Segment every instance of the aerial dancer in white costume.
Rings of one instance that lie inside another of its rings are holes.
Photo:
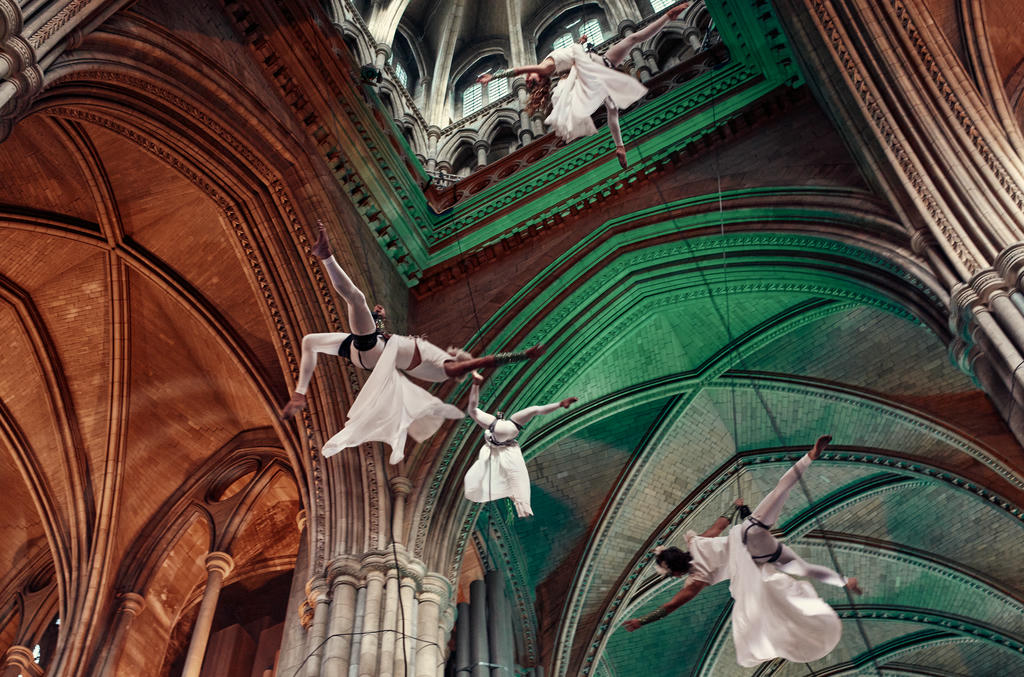
[[[282,419],[291,418],[306,405],[306,393],[320,353],[338,355],[371,372],[348,412],[346,426],[323,446],[322,452],[326,457],[368,441],[380,441],[392,446],[391,463],[398,463],[404,456],[404,448],[407,434],[421,442],[438,430],[444,419],[459,419],[465,415],[461,409],[443,402],[409,380],[406,375],[433,383],[463,376],[473,370],[536,358],[543,353],[543,346],[535,346],[521,353],[502,353],[476,358],[456,349],[443,350],[422,338],[388,334],[384,329],[385,309],[378,304],[371,313],[363,295],[333,257],[324,227],[321,223],[318,239],[311,252],[320,259],[335,288],[346,302],[351,333],[334,332],[309,334],[303,337],[298,382],[293,395],[281,412]]]
[[[527,468],[516,438],[528,421],[536,416],[550,413],[560,408],[568,408],[579,399],[572,396],[555,403],[523,409],[505,419],[500,411],[496,417],[478,408],[480,384],[485,380],[479,374],[474,372],[467,413],[484,430],[485,443],[464,481],[465,497],[470,501],[483,503],[507,497],[512,499],[519,517],[533,516],[530,504],[530,484]]]
[[[550,104],[551,110],[544,122],[564,141],[595,134],[597,130],[590,116],[603,103],[608,113],[608,126],[616,146],[615,153],[623,169],[627,166],[626,153],[619,124],[619,110],[628,107],[645,95],[648,89],[635,78],[616,69],[626,58],[632,48],[656,35],[668,22],[676,19],[690,4],[685,2],[671,8],[649,25],[613,44],[603,57],[588,48],[586,35],[582,36],[580,42],[554,50],[537,65],[515,67],[477,77],[478,82],[485,85],[493,78],[525,74],[530,96],[527,105],[527,113],[545,112]],[[567,71],[552,91],[550,75]]]
[[[861,594],[856,578],[843,578],[829,568],[804,562],[793,550],[777,541],[769,529],[779,516],[787,496],[813,460],[817,459],[831,440],[830,436],[821,436],[810,451],[785,473],[777,485],[752,512],[737,499],[733,515],[738,511],[746,517],[742,523],[733,527],[726,536],[719,536],[731,523],[732,515],[720,516],[711,527],[699,536],[690,530],[686,535],[689,553],[674,547],[656,548],[656,567],[663,575],[676,577],[690,573],[685,586],[668,602],[646,616],[626,621],[623,626],[630,631],[662,618],[692,599],[704,588],[730,578],[730,592],[735,602],[732,613],[733,637],[739,665],[749,668],[778,657],[804,664],[827,655],[837,644],[841,634],[841,623],[835,611],[817,595],[809,582],[796,580],[790,576],[804,576]]]

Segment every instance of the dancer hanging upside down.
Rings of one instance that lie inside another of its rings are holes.
[[[752,667],[777,657],[804,663],[819,659],[829,653],[839,641],[842,625],[835,611],[817,595],[809,582],[795,580],[791,575],[808,577],[861,594],[856,578],[844,578],[826,567],[807,563],[791,549],[776,540],[770,529],[779,516],[788,494],[813,460],[818,458],[832,438],[822,435],[810,451],[785,473],[777,485],[751,513],[738,499],[733,514],[739,510],[745,517],[742,523],[733,527],[726,536],[718,536],[731,524],[732,516],[723,515],[707,530],[699,536],[692,531],[686,533],[689,553],[674,547],[656,549],[656,566],[662,574],[676,577],[690,573],[685,586],[667,603],[646,616],[626,621],[623,626],[630,631],[662,618],[695,597],[703,588],[730,578],[730,592],[735,602],[732,613],[733,638],[740,666]]]
[[[323,446],[325,457],[368,441],[381,441],[392,446],[391,463],[398,463],[403,457],[407,433],[419,442],[432,435],[445,419],[458,419],[465,415],[461,409],[443,402],[407,379],[405,375],[426,381],[439,382],[462,376],[477,368],[493,367],[512,362],[534,359],[543,353],[543,347],[535,346],[521,353],[504,353],[476,358],[455,349],[444,350],[421,338],[389,334],[384,331],[385,309],[378,304],[371,313],[363,295],[333,257],[322,223],[312,253],[321,260],[335,288],[346,302],[351,333],[311,333],[303,337],[298,381],[294,394],[281,412],[282,419],[289,419],[306,405],[306,392],[316,365],[318,352],[341,356],[371,372],[348,413],[346,426]]]
[[[682,3],[671,8],[662,16],[644,28],[618,41],[602,56],[586,46],[587,36],[582,36],[580,42],[554,50],[537,65],[515,67],[478,77],[478,82],[485,85],[493,78],[526,74],[526,81],[530,94],[527,110],[530,115],[545,111],[551,104],[551,110],[544,122],[555,130],[556,134],[567,142],[579,137],[594,135],[597,131],[590,116],[603,103],[608,113],[608,126],[616,146],[615,153],[623,169],[627,166],[626,153],[619,124],[619,109],[626,108],[644,96],[648,89],[635,78],[614,69],[625,60],[631,49],[660,32],[668,22],[674,20],[688,7],[689,3]],[[568,71],[552,90],[550,75]]]
[[[485,380],[478,373],[474,372],[467,413],[477,424],[485,429],[485,443],[476,461],[467,473],[464,483],[465,497],[470,501],[483,503],[507,497],[512,499],[516,508],[518,517],[525,517],[534,515],[530,506],[530,483],[526,465],[516,438],[528,421],[538,415],[548,414],[560,408],[567,408],[578,400],[574,397],[566,398],[560,402],[527,408],[517,412],[505,419],[499,411],[497,417],[478,409],[480,384]]]

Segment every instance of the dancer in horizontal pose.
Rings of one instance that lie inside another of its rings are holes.
[[[626,153],[619,123],[619,109],[626,108],[645,95],[648,89],[635,78],[616,69],[627,57],[631,49],[654,36],[670,21],[677,19],[689,4],[685,2],[671,8],[663,15],[644,28],[623,38],[610,47],[604,56],[598,54],[587,45],[587,36],[582,36],[580,42],[554,50],[536,65],[514,67],[478,77],[478,82],[485,85],[492,79],[525,74],[530,95],[526,110],[531,115],[551,109],[544,123],[555,130],[558,136],[567,142],[579,137],[592,135],[598,132],[590,116],[603,103],[608,113],[608,126],[616,147],[615,153],[622,168],[627,166]],[[552,89],[550,75],[568,71]]]
[[[465,497],[470,501],[483,503],[507,497],[512,499],[519,517],[533,516],[530,504],[530,484],[526,464],[516,438],[528,421],[538,415],[548,414],[560,408],[568,408],[579,399],[572,397],[555,403],[523,409],[504,419],[500,411],[496,417],[478,408],[480,386],[484,379],[478,372],[474,372],[467,413],[484,430],[485,443],[476,460],[466,475],[464,483]]]
[[[502,353],[476,358],[456,349],[443,350],[422,338],[388,334],[385,330],[386,310],[378,304],[371,312],[363,295],[333,257],[324,227],[320,223],[319,236],[311,251],[322,263],[335,288],[346,302],[351,333],[334,332],[309,334],[303,337],[298,382],[293,395],[281,412],[282,419],[291,418],[306,405],[306,393],[320,353],[338,355],[371,372],[348,413],[346,426],[323,446],[325,457],[368,441],[383,441],[392,447],[391,464],[403,459],[407,433],[419,442],[432,435],[445,419],[457,419],[465,416],[461,409],[443,402],[407,379],[405,375],[426,381],[439,382],[463,376],[473,370],[536,358],[543,353],[543,347],[537,345],[521,353]]]
[[[686,534],[689,553],[673,547],[655,549],[656,568],[664,575],[676,577],[689,574],[686,584],[671,600],[646,616],[625,621],[624,626],[629,632],[662,618],[692,599],[704,588],[730,578],[730,592],[735,602],[732,613],[733,637],[739,664],[747,668],[778,657],[804,663],[819,659],[829,653],[839,641],[842,625],[835,611],[817,595],[812,586],[790,576],[804,576],[861,594],[856,578],[844,578],[826,567],[807,563],[790,548],[778,542],[769,530],[779,516],[790,491],[813,461],[817,459],[831,440],[830,436],[821,436],[810,451],[785,473],[777,485],[751,513],[738,499],[733,512],[741,511],[745,519],[725,536],[719,536],[732,522],[732,515],[721,515],[710,528],[698,536],[692,530]]]

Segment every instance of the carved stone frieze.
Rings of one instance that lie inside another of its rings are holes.
[[[862,72],[864,65],[850,44],[845,30],[840,26],[830,2],[823,0],[812,0],[811,7],[819,27],[830,46],[840,67],[844,70],[855,94],[859,98],[869,120],[875,127],[878,139],[887,146],[888,151],[903,174],[907,184],[917,195],[929,217],[938,229],[959,262],[970,275],[983,267],[948,217],[934,194],[932,184],[920,171],[913,153],[904,145],[903,135],[892,126],[890,112],[882,105],[869,81],[871,77]]]

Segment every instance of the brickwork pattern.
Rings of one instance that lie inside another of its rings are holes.
[[[940,395],[976,389],[967,376],[952,365],[939,339],[926,328],[906,321],[882,310],[861,306],[799,327],[764,348],[749,355],[742,365],[747,368],[804,375],[848,384],[892,395]]]

